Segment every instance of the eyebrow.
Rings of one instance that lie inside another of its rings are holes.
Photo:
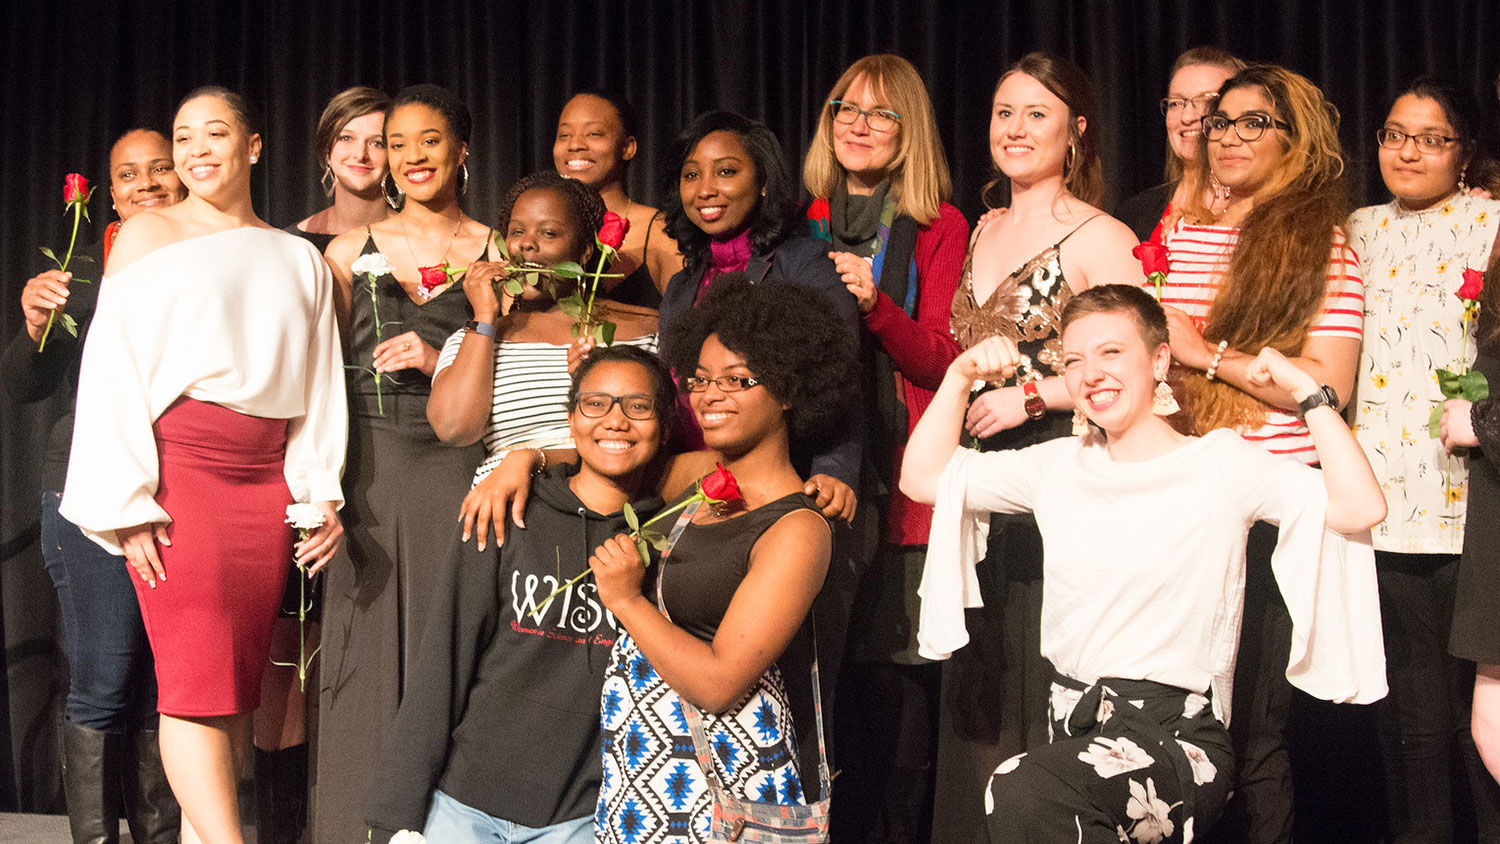
[[[1399,121],[1387,119],[1383,126],[1397,129],[1408,134],[1417,133],[1433,133],[1447,135],[1454,131],[1451,127],[1435,125],[1430,125],[1420,126],[1413,130],[1409,130],[1407,126]]]
[[[424,135],[429,133],[442,134],[442,128],[431,127],[418,130],[413,134],[420,135]],[[386,133],[386,137],[405,137],[405,133],[396,132]]]
[[[205,126],[217,123],[226,126],[231,125],[225,120],[216,118],[205,121],[203,125]],[[173,128],[174,133],[177,131],[182,129],[191,128],[190,124],[183,124]]]

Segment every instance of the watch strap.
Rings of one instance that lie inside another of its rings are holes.
[[[1298,405],[1299,416],[1304,416],[1313,409],[1322,406],[1328,406],[1337,410],[1338,404],[1338,397],[1333,388],[1325,384],[1320,386],[1317,390],[1302,400]]]
[[[471,332],[477,333],[492,339],[496,338],[496,328],[494,323],[471,320],[465,323],[465,329]]]
[[[1041,395],[1036,381],[1024,381],[1021,385],[1024,395],[1023,408],[1027,416],[1032,419],[1040,419],[1046,415],[1047,407],[1044,399]]]

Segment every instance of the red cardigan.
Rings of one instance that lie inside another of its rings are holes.
[[[959,286],[970,227],[960,211],[949,203],[942,203],[938,217],[918,231],[913,257],[919,277],[915,320],[885,294],[877,292],[876,306],[862,317],[865,327],[875,336],[903,376],[909,433],[927,408],[948,367],[962,350],[953,338],[949,324],[952,302]],[[926,545],[930,529],[931,507],[910,502],[898,489],[891,489],[887,505],[887,529],[882,542],[892,545]],[[809,220],[828,220],[827,200],[818,199],[808,209]],[[899,477],[904,448],[893,453],[893,477]]]

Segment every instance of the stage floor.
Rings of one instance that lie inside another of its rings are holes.
[[[71,840],[66,816],[50,815],[8,814],[0,813],[0,844],[70,844]],[[256,839],[253,827],[246,827],[244,834],[246,844],[255,844]],[[132,844],[132,838],[122,822],[120,838],[121,844]]]

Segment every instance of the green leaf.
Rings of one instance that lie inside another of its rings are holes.
[[[604,346],[608,346],[612,344],[616,330],[616,326],[613,322],[605,321],[595,327],[593,332],[596,345]]]
[[[566,315],[576,320],[582,320],[584,315],[585,303],[575,290],[575,292],[557,301],[558,308]]]
[[[61,323],[64,329],[68,331],[75,339],[78,335],[77,323],[70,314],[63,313],[61,316]]]
[[[627,501],[623,505],[623,514],[632,532],[638,532],[640,526],[638,517],[631,505]]]
[[[511,257],[507,246],[506,241],[501,232],[497,231],[493,234],[492,239],[496,247],[497,251],[504,261],[509,262]]]
[[[95,263],[94,259],[90,256],[84,255],[75,255],[73,260],[76,262],[80,262]]]
[[[79,283],[90,284],[93,282],[91,280],[76,277],[72,278],[70,283]]]
[[[43,246],[39,248],[43,255],[57,263],[60,269],[62,267],[62,263],[56,256],[52,250],[49,247]]]
[[[1428,429],[1430,438],[1436,439],[1440,437],[1440,422],[1444,409],[1442,404],[1437,404],[1433,408],[1429,418]]]
[[[553,274],[561,278],[574,279],[581,277],[584,273],[583,267],[576,262],[562,262],[551,267],[550,270]]]
[[[650,557],[649,549],[644,539],[638,537],[635,541],[637,550],[643,563],[649,564],[651,558]]]
[[[506,292],[513,296],[519,296],[523,293],[525,285],[520,280],[513,278],[508,278],[503,283],[503,287]]]
[[[1462,396],[1472,402],[1480,401],[1489,398],[1489,393],[1487,380],[1483,373],[1472,368],[1459,377],[1459,384]]]
[[[1459,374],[1450,371],[1446,369],[1440,369],[1436,372],[1438,379],[1438,385],[1445,398],[1454,398],[1459,397],[1460,391]]]
[[[641,530],[641,538],[649,543],[659,551],[667,551],[667,537],[657,532],[649,530]]]
[[[82,214],[84,219],[91,223],[91,219],[86,202],[85,200],[85,204],[81,205]],[[91,195],[93,191],[91,189],[90,193]]]

